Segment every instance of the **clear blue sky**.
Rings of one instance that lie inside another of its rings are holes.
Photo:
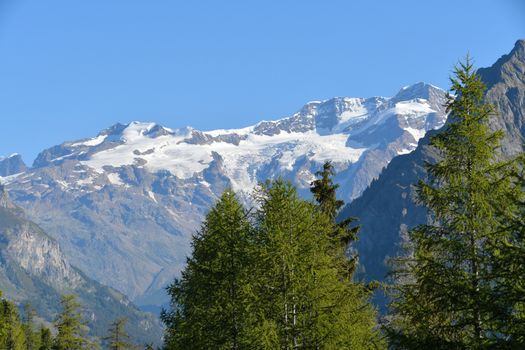
[[[294,112],[307,101],[340,96],[392,96],[400,87],[419,81],[426,81],[446,88],[451,67],[470,50],[478,66],[487,66],[512,48],[515,41],[525,37],[525,0],[375,0],[258,1],[96,0],[82,1],[60,0],[0,0],[0,156],[18,151],[29,164],[40,150],[65,141],[94,136],[102,129],[115,123],[135,120],[154,121],[173,128],[189,125],[202,129],[242,127],[263,119],[274,119]]]

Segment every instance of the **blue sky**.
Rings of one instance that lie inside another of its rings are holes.
[[[94,136],[101,130],[115,123],[135,120],[152,121],[174,128],[189,125],[202,129],[243,127],[264,119],[274,119],[293,113],[308,101],[340,96],[366,97],[375,95],[392,96],[403,86],[423,80],[447,88],[449,75],[453,65],[469,51],[479,66],[487,66],[512,49],[515,40],[525,37],[525,1],[521,0],[390,0],[256,1],[96,0],[82,1],[60,0],[0,0],[0,156],[18,152],[30,164],[39,151],[64,141]]]

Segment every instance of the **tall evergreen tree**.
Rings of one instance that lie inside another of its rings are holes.
[[[499,233],[496,241],[492,243],[495,248],[491,252],[491,257],[495,262],[492,273],[499,278],[496,287],[499,297],[500,308],[505,311],[499,313],[497,328],[500,333],[505,336],[505,343],[511,349],[525,348],[525,155],[522,154],[517,160],[519,163],[513,174],[516,179],[515,189],[511,194],[506,205],[498,208],[498,215],[502,217]]]
[[[26,345],[26,350],[38,350],[40,346],[40,336],[39,332],[35,328],[34,319],[36,316],[36,312],[28,302],[24,306],[23,330],[24,330]]]
[[[336,191],[339,185],[333,183],[333,178],[335,175],[335,169],[330,161],[326,161],[323,165],[323,170],[315,172],[318,179],[312,181],[310,189],[321,211],[334,221],[337,214],[344,204],[344,201],[337,199]]]
[[[75,295],[64,295],[61,300],[62,311],[55,321],[55,326],[58,332],[54,340],[53,350],[75,350],[82,349],[88,346],[89,343],[86,336],[86,327],[83,322],[80,312],[80,305],[77,301]]]
[[[246,287],[250,271],[250,239],[251,231],[246,211],[236,198],[233,192],[229,190],[224,192],[220,200],[209,212],[199,233],[193,237],[193,255],[189,259],[180,279],[170,286],[168,291],[172,299],[172,308],[170,312],[163,312],[162,318],[167,327],[165,342],[165,349],[243,349],[248,347],[247,328],[250,318],[248,311],[248,299]]]
[[[107,344],[108,350],[128,350],[132,348],[132,344],[130,342],[130,335],[126,332],[125,327],[127,322],[126,318],[119,317],[112,323],[110,327],[108,336],[104,338]]]
[[[347,218],[341,221],[336,224],[336,216],[344,205],[344,201],[337,198],[337,192],[338,184],[334,184],[333,179],[335,175],[335,170],[331,162],[328,161],[323,164],[323,170],[316,172],[317,179],[312,181],[310,190],[312,193],[319,209],[323,213],[328,216],[335,225],[333,227],[334,230],[330,234],[336,254],[340,259],[342,266],[342,273],[348,278],[352,278],[356,265],[356,255],[349,259],[347,254],[350,243],[356,240],[359,231],[359,227],[350,227],[355,220],[354,218]]]
[[[0,325],[1,329],[0,348],[8,350],[25,350],[25,336],[24,331],[16,305],[5,299],[0,300]]]
[[[499,241],[508,234],[501,231],[502,217],[509,215],[515,206],[510,200],[517,191],[512,174],[515,169],[514,162],[496,162],[496,154],[503,133],[490,131],[486,121],[495,112],[492,106],[483,102],[484,86],[476,74],[468,57],[465,62],[456,67],[451,89],[455,96],[450,98],[447,106],[450,116],[446,129],[431,139],[431,145],[441,152],[442,159],[436,163],[427,165],[429,181],[417,184],[418,201],[429,209],[430,224],[419,226],[409,232],[411,254],[394,260],[395,268],[394,275],[399,285],[391,287],[393,320],[387,330],[393,346],[402,349],[474,349],[506,347],[506,337],[501,331],[498,320],[509,312],[509,308],[502,302],[498,288],[500,277],[495,269],[495,257],[499,250]]]
[[[378,333],[374,331],[375,317],[374,311],[368,303],[368,293],[363,285],[341,278],[339,259],[334,253],[332,242],[330,235],[335,230],[334,217],[326,214],[311,203],[299,198],[295,189],[291,184],[278,180],[263,186],[260,196],[260,209],[257,221],[257,264],[255,268],[256,282],[254,286],[255,307],[258,323],[254,330],[259,349],[370,349],[382,346]]]
[[[161,316],[167,325],[165,349],[334,349],[338,348],[369,349],[381,348],[383,344],[375,327],[375,312],[368,302],[369,292],[363,285],[341,277],[340,260],[334,252],[333,241],[330,237],[336,226],[333,219],[313,204],[299,198],[294,187],[280,180],[263,186],[257,194],[260,209],[255,217],[249,221],[245,210],[228,190],[207,216],[202,229],[193,239],[193,255],[182,275],[169,289],[172,300],[172,309]]]
[[[53,344],[53,340],[51,332],[48,328],[44,327],[41,327],[40,330],[39,335],[40,339],[39,341],[40,345],[38,349],[39,350],[52,350]]]

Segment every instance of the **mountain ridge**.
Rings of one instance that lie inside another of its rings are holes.
[[[75,294],[82,306],[82,313],[88,324],[90,336],[105,336],[110,324],[117,315],[127,317],[133,340],[142,343],[152,342],[157,344],[162,334],[160,322],[151,315],[140,311],[122,294],[88,278],[82,271],[71,265],[60,248],[59,243],[45,232],[37,225],[26,219],[24,211],[11,202],[4,187],[0,184],[0,288],[5,296],[19,305],[30,303],[42,318],[51,323],[60,311],[60,297],[65,294]]]
[[[418,83],[401,89],[394,97],[351,98],[341,97],[307,103],[293,115],[273,121],[265,121],[240,129],[201,131],[188,127],[172,129],[153,123],[134,122],[127,124],[118,123],[90,138],[65,142],[42,151],[29,170],[3,178],[16,203],[25,209],[29,216],[60,242],[67,256],[92,278],[123,292],[141,306],[158,305],[168,300],[164,288],[181,271],[188,253],[190,237],[200,225],[203,215],[226,188],[232,187],[245,203],[250,203],[252,191],[259,181],[280,176],[293,182],[303,196],[309,196],[310,183],[325,161],[331,160],[339,174],[335,180],[341,184],[339,195],[347,200],[358,196],[391,160],[398,155],[411,152],[426,132],[442,126],[447,118],[442,106],[445,96],[445,91],[426,83]]]

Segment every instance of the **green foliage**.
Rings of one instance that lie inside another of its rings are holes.
[[[337,228],[333,216],[327,215],[315,205],[299,198],[294,187],[280,180],[262,186],[257,194],[259,209],[254,218],[250,217],[231,191],[226,191],[217,204],[208,214],[201,230],[193,239],[193,253],[181,278],[168,288],[172,301],[172,310],[161,315],[167,327],[165,349],[334,349],[343,348],[362,349],[381,348],[383,344],[375,328],[375,312],[368,302],[369,292],[363,285],[341,277],[342,256],[335,253],[333,235]]]
[[[47,328],[43,327],[40,328],[39,336],[40,340],[39,341],[40,345],[38,349],[39,350],[52,350],[53,342],[51,331]]]
[[[112,323],[110,327],[108,336],[104,338],[107,344],[107,348],[111,350],[127,350],[132,348],[132,344],[130,342],[130,337],[126,331],[125,328],[127,321],[125,318],[119,317]]]
[[[336,223],[336,217],[340,210],[344,205],[344,201],[337,199],[336,191],[339,185],[333,183],[333,176],[335,176],[335,171],[331,162],[328,161],[323,164],[323,170],[315,173],[319,178],[313,181],[310,189],[317,204],[319,210],[331,219],[332,223]],[[355,220],[354,218],[347,218],[333,226],[333,232],[329,233],[329,237],[333,242],[334,254],[340,258],[342,276],[351,279],[355,270],[357,260],[355,256],[349,259],[346,254],[350,243],[357,239],[357,235],[359,231],[359,227],[350,227]]]
[[[180,279],[170,286],[168,291],[172,299],[172,311],[163,313],[162,318],[167,325],[166,344],[167,349],[232,349],[245,348],[247,344],[246,328],[249,321],[248,310],[248,296],[245,289],[248,284],[250,260],[251,231],[246,212],[232,191],[226,191],[216,205],[209,212],[200,231],[193,239],[193,253]]]
[[[261,341],[259,348],[270,349],[280,348],[285,349],[299,348],[308,349],[337,349],[341,348],[362,349],[381,347],[379,336],[374,330],[375,314],[368,302],[369,293],[363,285],[341,277],[340,262],[341,257],[334,253],[332,235],[336,228],[334,216],[328,215],[311,203],[300,199],[294,187],[288,183],[278,180],[263,187],[260,197],[260,208],[257,218],[257,275],[254,292],[258,323],[255,332]]]
[[[90,279],[79,270],[71,267],[84,280],[76,289],[67,291],[75,294],[78,300],[86,310],[95,315],[86,319],[90,336],[103,336],[114,319],[116,315],[124,317],[128,320],[127,328],[134,342],[139,342],[143,343],[150,342],[155,344],[159,343],[162,335],[162,328],[160,322],[153,316],[140,310],[132,304],[120,302],[126,297],[115,290]],[[1,286],[10,297],[25,302],[30,302],[39,316],[45,319],[53,319],[61,310],[61,296],[62,290],[56,286],[49,284],[44,277],[29,273],[7,255],[2,256],[7,259],[3,267],[3,276],[0,280]],[[2,240],[0,240],[0,248],[4,248],[12,240],[19,236],[22,227],[34,233],[37,237],[49,239],[45,232],[35,224],[27,220],[21,208],[6,208],[0,207],[0,226],[2,230]]]
[[[320,210],[334,221],[337,214],[344,204],[344,201],[337,199],[336,195],[336,191],[339,185],[333,183],[332,177],[335,176],[335,171],[331,161],[326,161],[323,166],[323,170],[316,172],[316,176],[321,178],[312,181],[310,189],[313,195],[315,200],[318,204]]]
[[[8,350],[25,350],[25,335],[16,305],[4,299],[0,300],[0,348]]]
[[[40,347],[40,333],[35,329],[34,318],[36,317],[36,313],[30,304],[26,303],[24,306],[24,318],[22,327],[24,332],[25,338],[26,350],[38,350]]]
[[[58,332],[54,340],[53,350],[66,350],[89,349],[97,347],[96,343],[89,340],[86,335],[87,331],[86,327],[80,312],[80,305],[77,301],[75,295],[64,295],[61,300],[62,310],[61,314],[57,318],[55,322],[55,326]]]
[[[505,335],[508,348],[525,348],[525,197],[524,193],[525,185],[525,154],[518,158],[520,170],[516,171],[515,176],[518,180],[515,191],[509,193],[509,197],[505,207],[498,208],[498,215],[502,217],[502,223],[498,237],[494,243],[495,249],[491,251],[494,262],[493,273],[498,276],[498,283],[495,288],[499,296],[500,306],[505,312],[499,313],[497,327],[500,332]]]
[[[505,348],[509,346],[509,336],[503,324],[514,313],[500,287],[503,277],[499,260],[501,256],[501,242],[506,241],[509,236],[506,219],[516,217],[517,204],[516,197],[523,198],[519,187],[515,184],[517,168],[515,162],[496,162],[496,151],[503,133],[490,131],[487,121],[494,111],[493,106],[483,103],[484,86],[475,73],[471,62],[469,58],[456,67],[451,89],[457,97],[450,97],[447,107],[450,114],[450,122],[444,130],[431,140],[431,144],[441,152],[442,160],[427,166],[430,181],[417,184],[418,201],[429,209],[430,224],[419,226],[409,232],[408,255],[394,260],[394,274],[397,284],[391,287],[393,321],[386,329],[393,346],[402,349],[466,349]]]

